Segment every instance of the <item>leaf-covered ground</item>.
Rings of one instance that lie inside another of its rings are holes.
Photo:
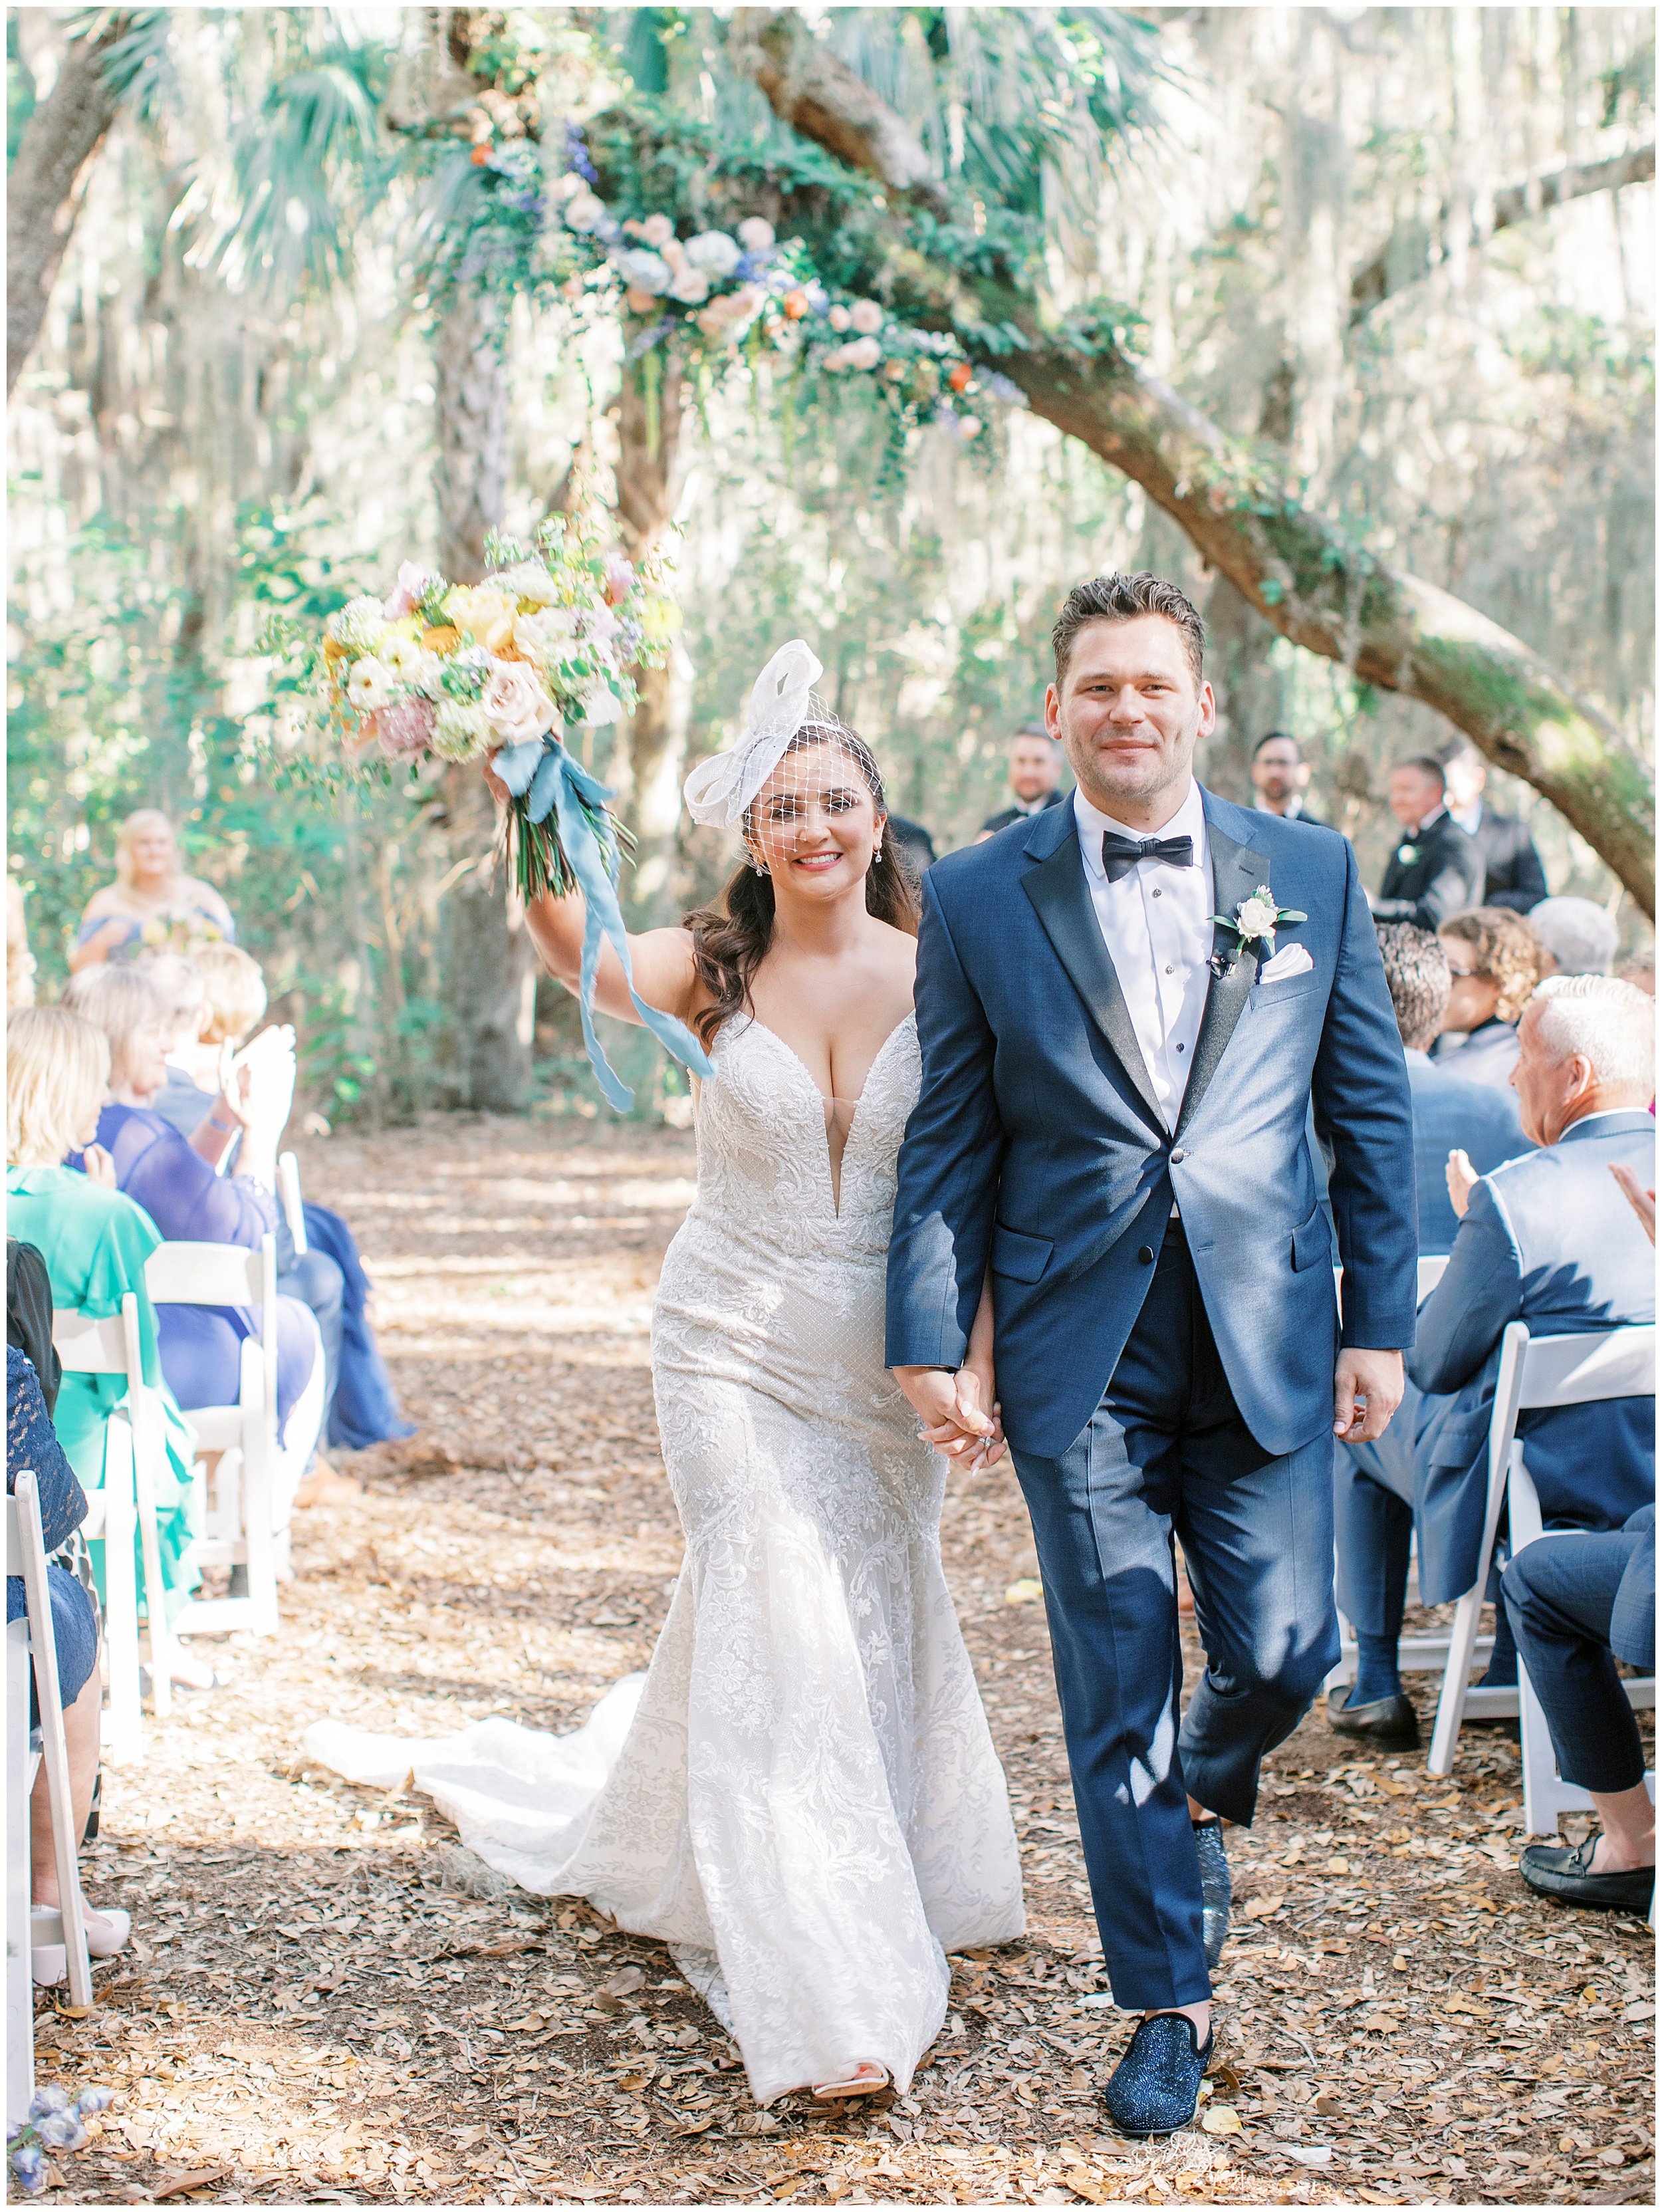
[[[280,1638],[214,1646],[225,1686],[149,1729],[144,1764],[110,1775],[88,1891],[134,1911],[132,1952],[100,1969],[94,2014],[40,2020],[44,2078],[113,2083],[118,2098],[102,2135],[57,2167],[59,2200],[500,2201],[1369,2202],[1653,2202],[1653,1941],[1636,1920],[1568,1912],[1531,1898],[1513,1873],[1520,1818],[1517,1752],[1497,1729],[1471,1731],[1451,1783],[1431,1784],[1418,1762],[1359,1758],[1315,1715],[1271,1761],[1259,1820],[1230,1837],[1239,1910],[1219,1988],[1219,2054],[1203,2126],[1143,2149],[1107,2133],[1095,2091],[1127,2033],[1107,1998],[1078,1854],[1042,1613],[1021,1589],[1036,1564],[1013,1480],[955,1483],[944,1525],[947,1562],[1011,1786],[1023,1846],[1031,1934],[1023,1944],[955,1961],[950,2021],[913,2094],[823,2113],[797,2100],[758,2113],[730,2045],[653,1944],[615,1935],[583,1906],[485,1883],[430,1806],[351,1789],[299,1762],[300,1731],[318,1716],[429,1735],[494,1712],[558,1729],[649,1655],[681,1552],[656,1447],[646,1352],[651,1286],[692,1186],[689,1138],[611,1125],[440,1120],[416,1131],[312,1146],[303,1162],[307,1189],[352,1218],[375,1277],[381,1337],[419,1437],[343,1465],[349,1480],[302,1514]]]

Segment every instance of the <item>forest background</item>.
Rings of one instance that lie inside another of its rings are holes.
[[[293,749],[271,617],[310,626],[412,557],[476,574],[488,526],[523,535],[591,482],[634,554],[678,530],[682,635],[629,722],[582,740],[641,839],[624,896],[636,922],[670,917],[713,892],[734,857],[676,809],[685,768],[735,733],[752,676],[786,636],[815,641],[835,705],[873,743],[896,805],[951,848],[1001,802],[1005,737],[1041,706],[1053,611],[1073,580],[1117,566],[1174,576],[1204,607],[1222,715],[1202,772],[1239,799],[1252,741],[1273,726],[1296,732],[1315,764],[1314,808],[1351,834],[1373,881],[1397,832],[1383,802],[1388,764],[1483,722],[1470,685],[1404,678],[1370,641],[1368,579],[1398,571],[1431,586],[1442,641],[1493,624],[1540,659],[1574,772],[1498,714],[1489,750],[1535,778],[1494,777],[1490,796],[1530,816],[1552,886],[1610,904],[1633,950],[1651,941],[1634,840],[1653,738],[1653,21],[1648,9],[1149,9],[12,10],[8,18],[9,155],[12,167],[9,868],[24,890],[42,997],[54,994],[85,898],[111,876],[115,826],[141,804],[173,815],[195,870],[221,885],[300,1041],[311,1110],[379,1124],[437,1104],[596,1109],[570,1006],[536,979],[483,854],[490,828],[476,771],[419,787],[326,784]],[[978,364],[981,436],[858,374],[809,379],[765,350],[719,365],[550,276],[563,178],[594,155],[609,205],[731,222],[755,210],[920,321],[943,270],[983,304],[941,308]],[[646,1115],[676,1113],[682,1081],[638,1032],[606,1039]],[[1305,525],[1342,612],[1310,651],[1301,551],[1278,555]],[[33,225],[35,313],[19,341],[19,226]],[[1149,436],[1120,434],[1128,392]]]

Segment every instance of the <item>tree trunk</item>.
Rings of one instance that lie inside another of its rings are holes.
[[[1207,749],[1204,771],[1208,787],[1246,806],[1254,804],[1250,772],[1253,750],[1259,739],[1280,725],[1284,709],[1283,681],[1266,659],[1277,635],[1225,574],[1216,577],[1205,604],[1207,665],[1218,701],[1218,724]]]
[[[1530,783],[1564,815],[1652,917],[1654,914],[1653,801],[1648,775],[1620,731],[1517,638],[1444,590],[1377,561],[1300,501],[1259,456],[1236,447],[1193,407],[1125,356],[1111,325],[1080,313],[1058,328],[966,226],[962,275],[946,254],[927,250],[947,209],[940,185],[918,182],[921,154],[897,115],[871,120],[876,95],[821,42],[798,11],[737,11],[736,47],[779,115],[845,161],[864,168],[889,186],[889,198],[859,217],[847,207],[837,236],[847,257],[868,259],[861,276],[914,324],[955,331],[973,357],[1015,382],[1035,411],[1137,481],[1271,625],[1306,648],[1341,662],[1372,684],[1414,697],[1438,710],[1501,768]],[[801,219],[815,228],[825,220],[805,202]]]
[[[646,927],[667,918],[680,811],[680,789],[685,758],[689,700],[683,655],[675,649],[664,667],[638,672],[639,702],[630,726],[628,817],[637,840],[637,856],[628,891],[634,922]],[[623,367],[619,412],[619,454],[616,470],[618,523],[624,551],[638,566],[657,547],[671,527],[684,476],[683,407],[684,383],[679,355],[666,345]]]
[[[451,865],[476,860],[446,895],[445,978],[458,1104],[481,1109],[513,1111],[524,1109],[531,1092],[536,962],[523,917],[509,898],[501,866],[492,869],[488,856],[495,829],[494,810],[476,763],[453,767],[445,777],[441,805]],[[458,289],[440,325],[434,349],[440,454],[435,473],[442,572],[457,582],[476,582],[485,571],[485,537],[503,520],[506,486],[509,390],[506,317],[496,300],[472,289]]]
[[[118,106],[118,94],[107,85],[103,70],[110,50],[131,27],[128,15],[115,12],[101,23],[91,37],[69,40],[52,91],[27,118],[8,180],[7,391],[9,397],[40,331],[52,287],[82,203],[88,172]]]

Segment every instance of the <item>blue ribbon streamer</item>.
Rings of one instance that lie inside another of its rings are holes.
[[[552,810],[562,851],[585,901],[585,921],[579,994],[582,1028],[587,1054],[604,1096],[617,1111],[628,1111],[634,1094],[616,1076],[600,1044],[593,1025],[594,994],[603,941],[609,939],[618,956],[635,1010],[646,1027],[669,1051],[702,1079],[713,1073],[705,1050],[680,1020],[646,1004],[634,991],[631,957],[622,913],[599,840],[579,802],[603,808],[611,792],[585,771],[560,744],[541,738],[504,750],[494,759],[494,771],[515,798],[525,798],[531,823],[540,825]]]

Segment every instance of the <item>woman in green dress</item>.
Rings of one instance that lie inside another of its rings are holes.
[[[144,1264],[162,1240],[147,1212],[117,1189],[109,1158],[91,1140],[106,1095],[110,1064],[108,1041],[92,1024],[60,1008],[27,1008],[13,1012],[8,1030],[8,1233],[39,1249],[47,1265],[55,1309],[106,1317],[118,1315],[125,1293],[136,1293],[144,1382],[156,1391],[163,1413],[167,1461],[156,1470],[156,1501],[164,1601],[171,1620],[201,1578],[189,1555],[195,1528],[191,1473],[194,1443],[188,1425],[163,1381],[157,1348],[155,1313],[144,1285]],[[53,1419],[60,1441],[84,1489],[102,1488],[107,1419],[126,1395],[122,1377],[72,1373],[64,1376]],[[84,1174],[62,1165],[68,1152],[83,1147]],[[136,1570],[143,1591],[143,1569],[136,1539]]]

